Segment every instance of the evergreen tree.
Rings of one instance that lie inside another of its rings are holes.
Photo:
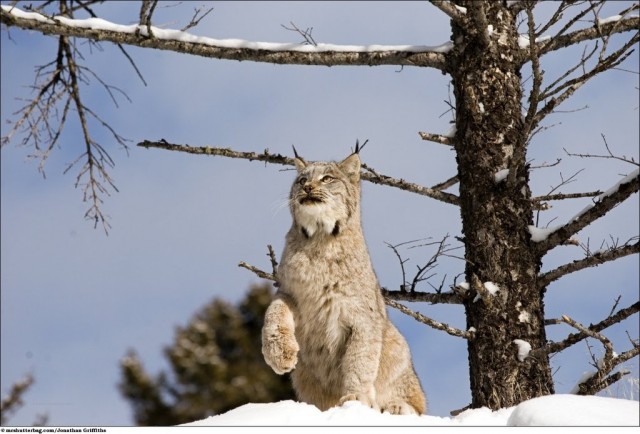
[[[161,372],[154,378],[147,373],[135,351],[131,350],[121,362],[122,379],[119,386],[122,394],[133,406],[135,422],[140,425],[174,425],[189,422],[227,411],[250,402],[268,402],[290,399],[294,396],[288,376],[277,376],[265,363],[261,354],[261,329],[265,311],[272,297],[269,284],[252,286],[246,297],[237,306],[215,299],[201,309],[185,327],[177,327],[173,344],[165,349],[165,355],[170,363],[172,373]]]

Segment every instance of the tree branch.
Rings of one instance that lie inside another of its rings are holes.
[[[637,30],[640,25],[640,18],[636,16],[632,16],[615,22],[606,23],[601,25],[595,24],[591,27],[575,31],[571,33],[563,35],[559,35],[549,40],[541,41],[536,43],[539,47],[539,55],[542,56],[556,50],[588,40],[598,39],[604,34],[611,35],[630,31]],[[525,52],[522,56],[522,64],[529,60]]]
[[[209,147],[193,147],[186,145],[171,144],[162,139],[154,142],[145,140],[137,144],[137,146],[148,148],[155,148],[201,155],[223,156],[224,157],[246,159],[252,161],[263,161],[268,163],[294,166],[294,159],[278,154],[270,154],[267,148],[262,154],[251,152],[245,152],[235,151],[229,148]],[[408,182],[402,179],[396,179],[385,175],[379,174],[372,169],[362,165],[368,171],[361,174],[361,179],[375,184],[386,185],[429,197],[447,203],[457,205],[459,204],[459,198],[455,195]]]
[[[438,8],[440,10],[454,20],[461,20],[461,13],[459,9],[457,9],[455,5],[451,2],[447,0],[429,0],[431,4]]]
[[[434,304],[462,304],[462,300],[459,295],[453,292],[430,293],[417,291],[412,293],[405,290],[392,291],[382,287],[381,290],[385,297],[392,300],[412,302],[426,302]]]
[[[341,46],[322,44],[315,46],[299,44],[278,44],[231,40],[221,40],[199,37],[175,30],[168,30],[137,24],[128,26],[118,25],[106,22],[102,24],[85,20],[71,20],[61,17],[48,18],[37,13],[26,13],[14,7],[2,5],[0,21],[8,27],[17,27],[49,34],[69,36],[170,51],[220,59],[294,65],[347,66],[359,65],[370,66],[387,65],[429,67],[445,71],[445,54],[450,48],[452,44],[444,44],[438,47],[418,46],[387,46],[365,47]],[[118,26],[118,31],[111,30]]]
[[[472,339],[475,333],[468,331],[464,331],[452,327],[446,324],[436,321],[410,309],[403,305],[392,300],[385,298],[385,303],[390,306],[415,319],[420,322],[438,330],[444,331],[453,336],[461,337],[467,339]]]
[[[538,243],[536,248],[540,257],[553,248],[565,242],[575,234],[599,218],[606,214],[617,205],[625,200],[640,189],[639,169],[637,169],[626,177],[607,192],[595,199],[595,203],[589,206],[584,210],[573,218],[569,223],[554,230],[549,234],[547,238]]]
[[[590,267],[594,267],[613,260],[633,254],[640,253],[640,241],[633,244],[628,244],[618,248],[614,248],[603,252],[598,252],[585,258],[568,263],[548,272],[541,274],[538,278],[537,284],[540,289],[546,288],[552,282],[568,274]]]
[[[560,319],[566,323],[577,329],[582,333],[601,342],[605,349],[605,353],[602,358],[594,361],[594,366],[597,370],[585,379],[581,380],[576,387],[576,393],[580,395],[592,395],[604,389],[617,381],[625,375],[629,373],[628,371],[620,371],[611,375],[608,374],[618,365],[639,354],[640,347],[636,344],[633,349],[624,353],[622,358],[614,352],[612,343],[605,336],[586,327],[565,315]]]
[[[588,329],[593,332],[599,332],[615,324],[620,322],[634,314],[638,313],[640,310],[640,302],[637,302],[632,305],[620,310],[615,314],[610,316],[596,324],[589,326]],[[549,343],[544,347],[535,350],[531,353],[546,353],[548,354],[557,353],[589,337],[589,334],[580,331],[580,332],[568,335],[563,341]],[[562,323],[562,320],[546,320],[545,325]]]
[[[451,137],[445,135],[435,134],[424,132],[419,132],[420,137],[424,140],[442,144],[447,145],[453,146],[453,141]]]

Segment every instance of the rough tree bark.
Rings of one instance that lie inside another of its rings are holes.
[[[457,158],[463,233],[465,241],[466,277],[471,289],[464,301],[468,328],[475,328],[475,338],[468,340],[469,364],[473,407],[485,406],[495,409],[516,405],[526,399],[553,393],[554,389],[548,356],[519,361],[517,339],[528,342],[533,348],[544,346],[546,342],[542,293],[535,282],[541,266],[526,226],[532,224],[533,215],[528,169],[525,158],[527,140],[521,108],[522,92],[519,62],[514,61],[519,54],[516,16],[501,2],[466,2],[467,13],[452,21],[452,38],[455,44],[448,57],[447,71],[451,74],[456,103],[456,132],[454,141]],[[491,281],[500,289],[494,295],[483,285]],[[509,173],[503,181],[497,181],[495,174],[508,168]],[[487,33],[487,17],[494,27],[492,34]]]

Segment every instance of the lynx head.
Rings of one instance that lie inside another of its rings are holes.
[[[337,236],[342,229],[353,223],[359,225],[360,175],[360,161],[358,153],[354,153],[341,162],[320,162],[308,163],[297,155],[294,160],[298,173],[291,189],[289,201],[294,221],[306,238],[312,237],[316,234],[320,234]]]

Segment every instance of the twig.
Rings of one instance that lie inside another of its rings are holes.
[[[604,134],[601,134],[605,147],[609,155],[584,154],[578,153],[571,153],[564,148],[563,149],[568,156],[578,157],[583,158],[592,158],[613,159],[625,162],[636,166],[640,166],[640,163],[635,161],[634,157],[628,158],[625,156],[618,156],[613,154],[607,142]]]
[[[304,45],[309,45],[316,46],[318,45],[312,35],[313,27],[308,28],[304,31],[300,29],[292,22],[290,22],[291,27],[286,27],[285,25],[281,25],[284,29],[295,32],[303,36],[304,40],[302,43]]]
[[[181,31],[185,31],[198,25],[202,19],[203,19],[215,8],[211,7],[199,17],[198,16],[202,12],[202,8],[194,8],[194,14],[191,20],[186,26],[181,29]]]
[[[446,145],[453,146],[453,141],[451,137],[443,135],[424,132],[419,132],[420,137],[424,140],[430,141]]]
[[[459,182],[459,179],[457,175],[456,175],[443,182],[437,184],[431,187],[432,188],[430,189],[443,191]]]
[[[258,277],[276,282],[278,281],[274,275],[274,274],[263,271],[254,266],[247,263],[243,261],[241,261],[238,265],[238,266],[249,270],[256,274]]]

